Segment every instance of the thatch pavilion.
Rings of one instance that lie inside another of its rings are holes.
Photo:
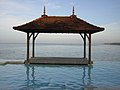
[[[68,16],[50,16],[46,15],[45,7],[44,5],[44,10],[43,15],[35,20],[32,21],[22,25],[21,26],[17,26],[13,27],[13,29],[24,32],[27,34],[27,55],[25,63],[49,64],[90,64],[92,63],[91,58],[91,35],[95,33],[100,32],[104,30],[105,29],[91,24],[77,17],[74,13],[74,6],[73,8],[72,15]],[[74,58],[68,57],[70,58],[60,57],[35,57],[35,40],[37,37],[39,33],[65,33],[80,34],[83,40],[84,44],[84,57],[82,58]],[[30,58],[29,53],[29,45],[30,39],[32,36],[32,58]],[[86,57],[86,41],[88,37],[88,57]]]

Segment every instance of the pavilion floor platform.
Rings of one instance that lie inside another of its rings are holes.
[[[31,65],[32,64],[47,64],[60,65],[88,65],[88,61],[87,58],[79,58],[65,57],[33,57],[35,58],[30,58],[29,60]],[[91,64],[93,64],[93,61],[91,61]]]

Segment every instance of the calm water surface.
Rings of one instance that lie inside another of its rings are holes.
[[[9,64],[4,66],[0,64],[0,89],[7,90],[34,90],[84,90],[84,88],[89,87],[94,87],[92,88],[99,87],[120,87],[120,46],[104,45],[94,45],[92,49],[92,56],[94,62],[93,66],[83,66],[77,65],[79,66],[69,65],[66,66],[62,65],[11,65]],[[52,56],[67,57],[81,57],[83,56],[82,51],[83,53],[83,49],[81,45],[37,45],[36,50],[37,48],[36,55],[37,56],[49,56],[54,57]],[[25,58],[26,52],[25,54],[26,49],[26,45],[24,44],[0,44],[0,59],[1,61],[6,60],[24,60]]]

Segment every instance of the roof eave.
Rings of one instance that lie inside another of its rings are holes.
[[[75,34],[80,33],[89,33],[93,34],[99,32],[104,31],[104,28],[102,28],[98,30],[56,30],[48,29],[50,30],[46,29],[38,29],[40,30],[36,29],[31,29],[33,30],[27,29],[20,29],[17,27],[13,27],[14,30],[21,31],[27,33],[71,33]]]

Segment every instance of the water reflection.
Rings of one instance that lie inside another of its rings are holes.
[[[75,90],[73,89],[78,90],[76,89],[81,90],[86,90],[83,88],[90,87],[92,86],[91,73],[92,66],[67,66],[51,65],[50,66],[44,65],[25,65],[26,69],[26,83],[25,83],[23,88],[21,89],[28,89],[33,90],[38,89],[47,90],[45,89],[52,90],[64,90],[62,89],[67,90],[65,89],[70,90]],[[73,75],[69,75],[65,69],[67,68],[67,70],[71,70],[71,71],[68,71]],[[55,75],[57,76],[53,76],[56,74],[52,74],[53,72],[58,74]],[[78,72],[74,71],[75,70],[76,70],[77,68]],[[46,67],[48,71],[45,70]],[[52,68],[52,70],[51,70],[48,68]],[[55,69],[58,71],[53,71]],[[46,74],[48,76],[43,76]],[[74,73],[76,74],[74,77]],[[49,72],[50,74],[48,74]],[[57,77],[57,81],[56,79]],[[72,70],[73,69],[73,72]]]

